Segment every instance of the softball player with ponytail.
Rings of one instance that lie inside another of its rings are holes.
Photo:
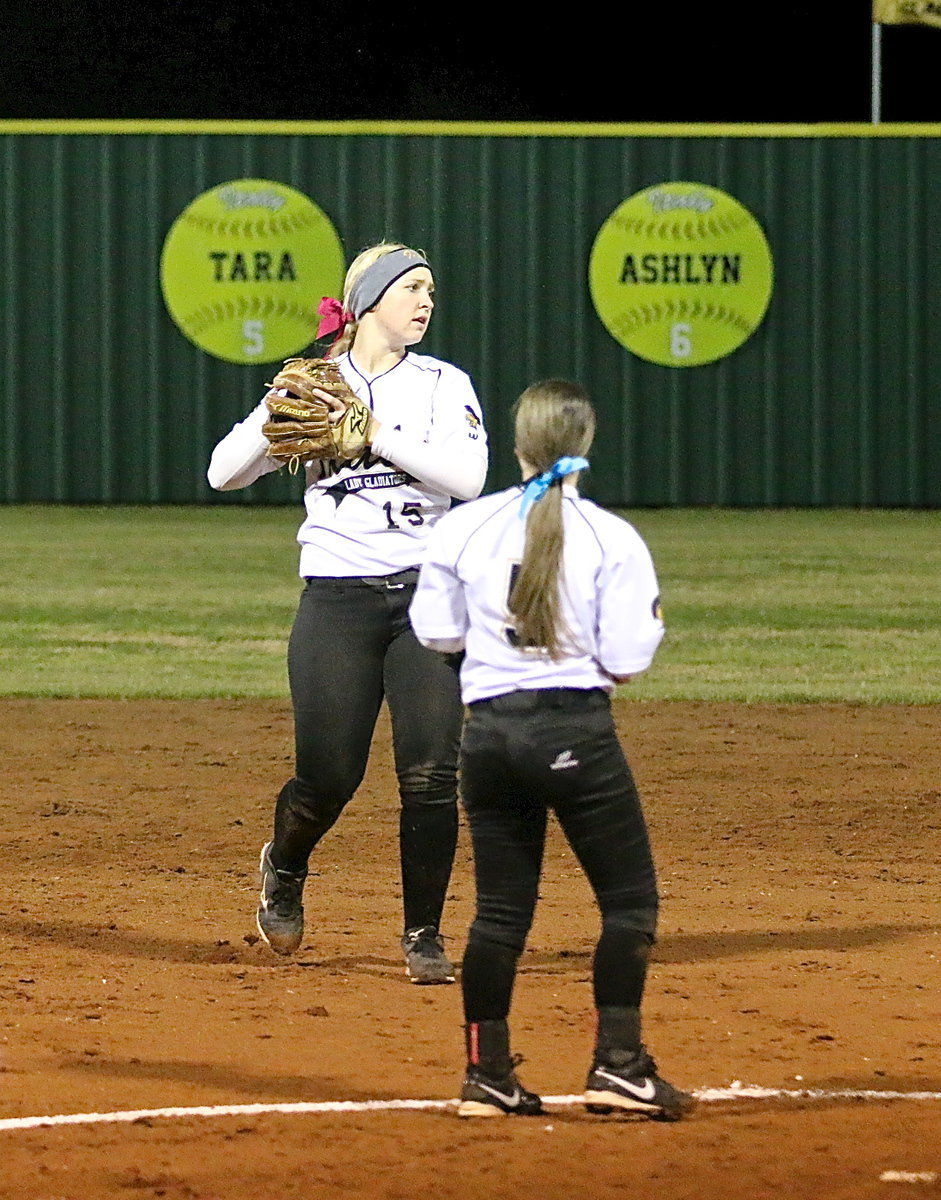
[[[648,667],[663,635],[655,570],[644,542],[629,524],[579,496],[576,485],[594,435],[595,415],[584,389],[566,381],[549,379],[524,391],[515,409],[516,453],[525,483],[461,506],[438,523],[430,539],[409,615],[420,641],[442,653],[464,652],[460,682],[468,712],[460,758],[462,795],[474,849],[477,902],[461,970],[468,1061],[458,1111],[463,1117],[538,1114],[541,1098],[520,1086],[510,1048],[508,1019],[517,966],[534,916],[549,809],[553,810],[588,879],[601,912],[601,930],[594,957],[593,988],[598,1030],[584,1097],[590,1111],[632,1110],[660,1119],[677,1119],[691,1107],[691,1098],[662,1079],[641,1040],[641,1002],[657,920],[658,894],[648,836],[635,784],[615,733],[609,701],[615,685]]]
[[[367,451],[355,461],[306,463],[305,518],[299,530],[300,574],[306,581],[289,642],[288,663],[295,724],[295,774],[281,790],[275,807],[272,838],[262,847],[258,929],[274,952],[290,955],[301,943],[304,931],[303,891],[311,853],[336,820],[364,777],[373,730],[383,698],[390,708],[401,809],[399,830],[404,918],[402,944],[408,976],[414,983],[446,983],[455,979],[439,930],[457,840],[456,764],[463,710],[454,667],[416,641],[407,616],[429,531],[453,501],[478,497],[487,472],[487,445],[478,401],[468,375],[445,361],[411,352],[425,334],[434,306],[432,272],[423,254],[397,243],[381,243],[360,253],[347,272],[343,303],[324,298],[318,337],[339,333],[331,351],[344,378],[371,413]],[[207,476],[217,489],[243,488],[283,464],[268,456],[262,426],[269,415],[263,401],[215,447]]]

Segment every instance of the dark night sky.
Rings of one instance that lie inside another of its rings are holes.
[[[246,0],[142,1],[140,8],[117,0],[37,0],[0,19],[4,34],[0,78],[0,118],[234,118],[319,120],[363,118],[449,120],[812,122],[869,121],[871,110],[871,7],[868,0],[817,0],[813,3],[774,3],[770,0],[657,0],[647,5],[567,6],[557,18],[545,18],[546,8],[448,3],[378,5],[250,2]],[[919,27],[882,28],[882,119],[886,121],[941,121],[941,90],[936,83],[941,55],[941,30]]]

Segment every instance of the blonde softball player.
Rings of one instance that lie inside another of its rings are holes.
[[[383,698],[389,705],[401,807],[399,832],[404,916],[402,943],[408,977],[415,983],[451,983],[455,973],[444,952],[440,923],[457,839],[456,762],[463,713],[455,667],[417,642],[406,615],[430,530],[456,497],[464,501],[479,495],[488,469],[487,444],[478,401],[468,375],[449,363],[411,352],[427,331],[434,305],[434,277],[424,255],[399,243],[381,243],[359,254],[347,272],[343,305],[325,298],[319,335],[340,333],[331,350],[347,383],[371,411],[368,451],[354,462],[306,464],[305,518],[299,530],[300,574],[305,581],[289,643],[288,664],[295,725],[295,772],[276,798],[272,838],[262,847],[258,929],[274,952],[290,955],[301,943],[304,931],[303,890],[312,851],[339,816],[363,778],[375,724]],[[268,415],[263,401],[215,447],[207,476],[216,489],[242,488],[283,464],[269,457],[262,427]]]
[[[598,1032],[584,1098],[591,1111],[630,1109],[658,1118],[676,1119],[691,1106],[691,1098],[662,1079],[642,1042],[640,1007],[657,918],[658,892],[647,832],[635,784],[614,730],[609,697],[615,685],[648,667],[663,635],[655,570],[644,542],[629,524],[581,497],[575,487],[594,434],[595,416],[584,389],[566,381],[549,380],[526,389],[515,410],[516,451],[525,483],[460,507],[439,522],[429,541],[410,615],[419,640],[440,652],[464,651],[460,682],[468,713],[461,753],[461,786],[474,848],[477,901],[461,970],[468,1061],[458,1114],[468,1117],[541,1112],[540,1098],[520,1085],[511,1053],[508,1020],[517,964],[532,922],[542,863],[548,811],[553,810],[594,891],[602,921],[592,972]]]

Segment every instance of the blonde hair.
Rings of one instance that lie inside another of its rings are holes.
[[[561,613],[560,578],[564,540],[561,479],[552,483],[542,498],[531,506],[527,515],[524,551],[509,597],[509,610],[514,620],[517,641],[520,646],[541,648],[552,660],[563,657],[566,631]],[[514,406],[516,449],[517,455],[540,474],[547,471],[563,456],[582,457],[586,455],[594,438],[596,419],[587,391],[580,384],[558,379],[551,379],[533,384],[522,393]]]
[[[392,252],[410,248],[403,243],[383,241],[366,248],[357,255],[350,265],[346,273],[343,291],[343,308],[349,312],[351,294],[356,284],[368,268],[385,255]],[[359,324],[358,320],[349,322],[340,337],[330,350],[330,357],[338,357],[350,349],[354,343]],[[425,252],[420,251],[423,258]]]

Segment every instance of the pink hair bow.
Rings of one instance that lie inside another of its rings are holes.
[[[345,310],[339,301],[331,297],[323,297],[317,309],[318,314],[322,319],[318,327],[315,337],[318,340],[332,333],[337,333],[337,341],[347,325],[354,319],[352,313]]]

